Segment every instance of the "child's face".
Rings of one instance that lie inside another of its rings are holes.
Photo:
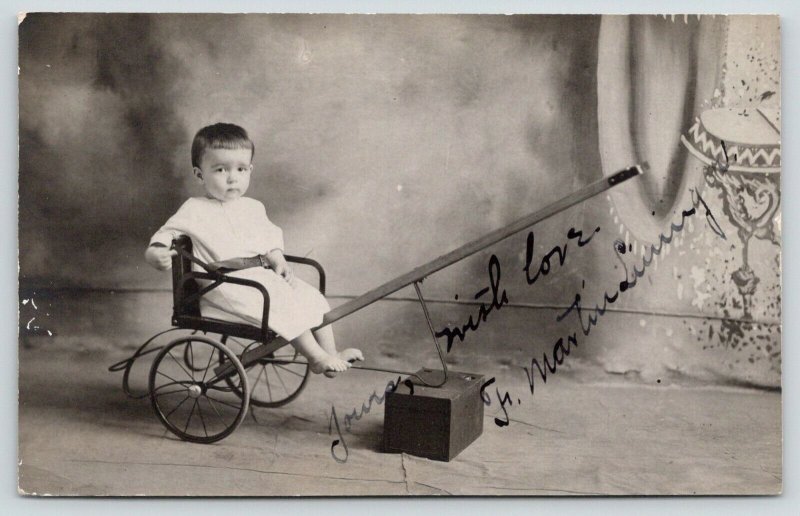
[[[249,149],[212,149],[206,150],[201,161],[201,168],[194,167],[194,173],[203,185],[208,196],[224,202],[234,200],[244,195],[248,188],[252,169],[251,159],[253,152]]]

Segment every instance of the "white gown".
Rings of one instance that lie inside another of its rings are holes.
[[[160,243],[169,247],[173,239],[184,233],[192,239],[194,255],[205,263],[240,257],[248,257],[266,253],[277,248],[283,250],[282,230],[268,219],[263,204],[255,199],[244,197],[226,202],[204,197],[189,198],[180,208],[152,237],[150,243]],[[268,326],[285,340],[293,340],[306,330],[320,325],[330,307],[323,295],[315,288],[299,279],[294,288],[272,270],[258,267],[233,272],[228,275],[257,281],[266,288],[270,297]],[[263,295],[255,288],[223,283],[200,298],[200,309],[203,316],[260,326],[263,308]],[[194,269],[203,270],[195,264]]]

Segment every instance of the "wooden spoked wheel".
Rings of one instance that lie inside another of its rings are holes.
[[[211,443],[227,437],[240,425],[247,413],[250,390],[246,372],[235,354],[222,344],[205,337],[191,336],[175,340],[166,345],[157,355],[150,370],[149,387],[152,406],[157,416],[167,429],[183,440],[200,443]],[[219,356],[224,356],[224,362],[229,367],[221,367]],[[237,385],[237,392],[233,392],[230,383]]]
[[[305,360],[292,346],[288,344],[281,349],[262,358],[246,367],[250,390],[250,403],[255,406],[268,408],[282,406],[292,401],[300,394],[307,384],[310,374],[310,369]],[[233,337],[225,336],[221,339],[229,350],[240,356],[244,351],[255,348],[260,343]],[[243,396],[244,392],[241,387],[239,377],[232,376],[226,380],[230,388],[239,396]],[[225,354],[220,354],[220,363],[224,363],[227,358]]]

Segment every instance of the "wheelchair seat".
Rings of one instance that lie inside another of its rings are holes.
[[[214,333],[251,340],[264,340],[263,328],[243,323],[237,323],[209,317],[202,316],[197,295],[200,290],[200,286],[196,279],[192,277],[193,269],[191,260],[179,252],[172,260],[173,309],[172,324],[176,327]],[[193,248],[190,237],[182,235],[174,241],[174,247],[178,249],[183,248],[190,256]],[[267,334],[267,340],[271,340],[278,336],[268,329]]]

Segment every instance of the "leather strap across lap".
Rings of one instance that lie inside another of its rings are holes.
[[[206,263],[198,259],[191,253],[187,251],[182,247],[177,247],[173,246],[173,248],[178,250],[180,254],[194,263],[199,265],[208,272],[222,272],[239,270],[256,267],[270,268],[268,261],[266,259],[266,255],[259,255],[251,257],[234,258],[210,263]]]
[[[235,258],[209,263],[208,266],[210,270],[215,271],[222,269],[233,271],[256,267],[270,268],[269,264],[266,260],[265,255],[259,255],[252,257]]]

